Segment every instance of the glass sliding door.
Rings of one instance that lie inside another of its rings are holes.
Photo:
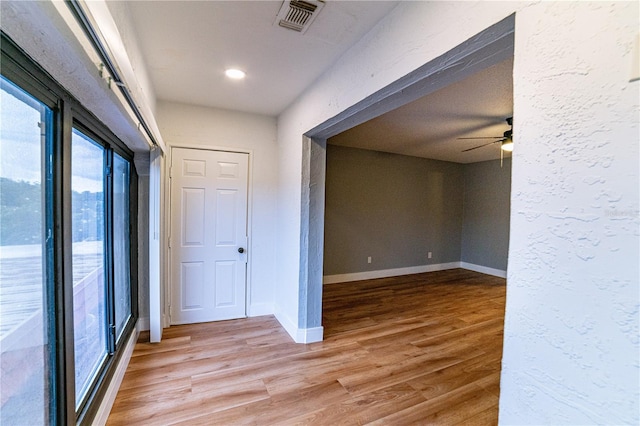
[[[137,178],[132,151],[115,134],[54,80],[9,37],[0,30],[0,210],[0,425],[93,424],[110,381],[118,367],[125,344],[132,335],[137,314],[137,283],[136,218]]]
[[[129,192],[130,182],[130,163],[114,152],[113,161],[113,251],[114,273],[114,292],[116,337],[119,340],[126,325],[131,315],[130,261],[130,196]]]
[[[47,178],[50,165],[47,160],[52,132],[52,114],[51,110],[3,77],[0,77],[0,193],[0,378],[0,424],[49,424],[53,408],[51,402],[54,365],[51,361],[55,349],[51,345],[49,317],[52,280],[51,256],[48,255],[51,242],[50,226],[51,214],[47,188]]]
[[[75,394],[76,408],[79,408],[97,376],[108,354],[107,347],[107,326],[106,272],[104,251],[105,241],[105,149],[100,145],[77,129],[73,129],[71,147],[72,235],[73,294],[75,381]]]

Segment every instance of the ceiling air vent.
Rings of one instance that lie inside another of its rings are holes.
[[[299,32],[304,33],[309,27],[317,15],[324,5],[324,2],[319,0],[315,1],[311,0],[285,0],[282,5],[276,19],[276,22],[279,26]]]

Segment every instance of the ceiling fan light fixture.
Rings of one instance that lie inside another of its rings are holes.
[[[505,140],[501,142],[501,148],[503,151],[512,152],[514,147],[513,140],[510,138]]]

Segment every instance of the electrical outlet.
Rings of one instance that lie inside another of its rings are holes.
[[[370,264],[372,263],[372,258],[370,255],[367,259],[367,263]]]
[[[430,259],[432,258],[432,252],[428,252],[427,258]]]

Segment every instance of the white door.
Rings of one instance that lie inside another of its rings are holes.
[[[172,324],[180,324],[240,318],[246,316],[247,205],[248,154],[193,149],[173,148],[170,173],[171,185],[171,216],[170,243],[171,293],[170,312]]]

